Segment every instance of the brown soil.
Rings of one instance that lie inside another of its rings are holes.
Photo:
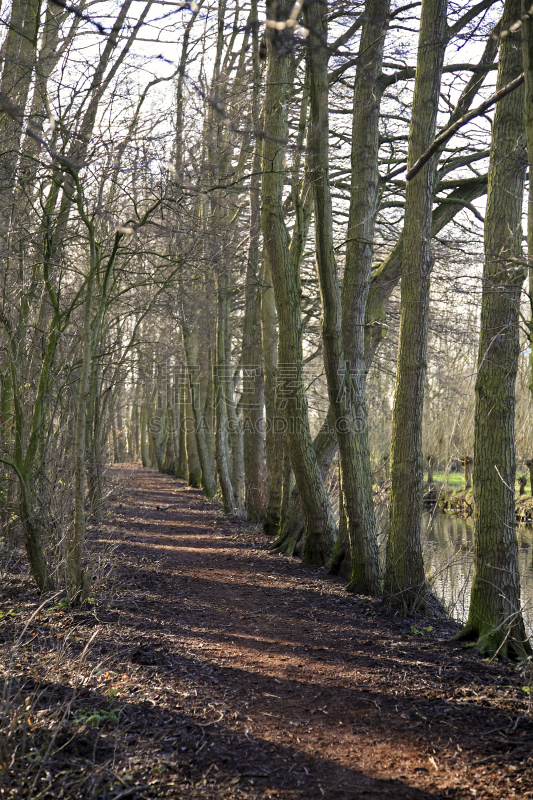
[[[87,798],[366,798],[521,798],[533,796],[533,727],[521,668],[502,662],[485,662],[472,651],[449,641],[455,625],[443,619],[406,619],[387,610],[379,600],[347,594],[342,581],[292,559],[273,554],[261,533],[241,519],[224,517],[217,503],[207,501],[201,492],[153,470],[113,470],[131,487],[97,531],[95,552],[107,552],[116,544],[113,579],[100,576],[101,592],[93,608],[74,611],[46,607],[27,625],[12,665],[7,664],[10,646],[38,605],[21,565],[4,574],[1,610],[17,612],[4,618],[2,668],[13,675],[11,710],[4,713],[4,778],[0,797]],[[19,725],[14,746],[8,728]]]

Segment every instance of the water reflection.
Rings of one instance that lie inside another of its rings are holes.
[[[460,621],[465,621],[468,613],[472,568],[473,520],[444,514],[437,511],[423,514],[423,548],[426,573],[431,577],[435,594],[443,603],[449,611],[450,615]],[[521,578],[522,600],[525,620],[529,631],[533,632],[533,569],[532,556],[533,528],[519,527],[517,531],[519,550],[519,566]]]
[[[426,574],[432,581],[434,593],[447,609],[452,617],[461,622],[465,621],[468,614],[472,573],[473,521],[452,515],[447,515],[437,510],[423,514],[423,549]],[[517,530],[519,550],[519,568],[521,577],[522,603],[525,622],[529,632],[533,634],[533,527],[519,526]],[[378,526],[381,559],[384,567],[385,547],[388,524],[388,510],[386,504],[382,503],[376,507],[376,518]]]

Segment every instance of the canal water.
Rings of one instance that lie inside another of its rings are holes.
[[[473,520],[445,514],[437,510],[423,515],[423,549],[426,572],[432,579],[434,593],[443,604],[451,616],[461,622],[466,620],[468,612],[472,570]],[[533,527],[519,526],[517,532],[519,551],[519,567],[521,576],[522,602],[524,617],[529,632],[533,635]],[[387,510],[382,507],[377,514],[383,544],[387,523]]]

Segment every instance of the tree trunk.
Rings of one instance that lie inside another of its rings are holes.
[[[472,485],[473,456],[465,456],[464,460],[465,482],[465,490],[471,489]]]
[[[228,389],[227,370],[232,368],[226,362],[225,328],[227,323],[226,305],[227,301],[227,288],[225,271],[222,271],[217,277],[218,306],[217,323],[217,355],[215,389],[216,393],[215,398],[216,429],[215,442],[217,467],[222,494],[224,512],[229,513],[234,513],[234,496],[230,473],[228,434],[227,404],[226,399]]]
[[[228,439],[230,446],[230,474],[231,484],[233,488],[234,504],[236,508],[241,509],[244,501],[244,463],[243,432],[241,423],[238,417],[235,402],[235,390],[233,372],[231,360],[231,319],[229,311],[230,304],[228,299],[229,293],[229,273],[225,271],[226,294],[225,307],[226,313],[225,330],[225,368],[224,372],[225,382],[224,395],[225,399],[228,430]]]
[[[198,378],[198,348],[197,333],[184,324],[186,316],[182,315],[182,321],[183,335],[187,359],[189,386],[192,410],[194,417],[194,432],[196,436],[197,452],[201,467],[202,475],[202,483],[207,497],[212,498],[216,493],[216,483],[209,454],[206,436],[206,427],[204,411],[202,406],[200,392],[200,384]]]
[[[533,459],[531,460],[527,460],[526,462],[526,466],[528,467],[530,479],[530,491],[533,497]]]
[[[294,485],[291,491],[288,508],[283,520],[283,524],[278,537],[272,546],[274,550],[292,555],[294,554],[304,533],[305,523],[303,508],[301,503],[297,485]],[[323,483],[325,481],[333,459],[337,451],[337,440],[335,434],[333,411],[330,407],[319,432],[312,443]]]
[[[360,341],[352,343],[353,363],[348,366],[344,358],[343,337],[343,318],[337,269],[334,257],[332,207],[329,180],[328,67],[326,7],[315,0],[310,0],[305,9],[306,17],[311,34],[307,53],[310,66],[310,97],[311,101],[310,130],[308,138],[308,169],[314,197],[316,261],[322,300],[322,339],[329,398],[334,414],[341,464],[343,503],[348,525],[352,557],[352,577],[349,588],[368,594],[380,594],[380,575],[372,491],[366,415],[363,324],[367,288],[361,290],[360,312],[350,333]]]
[[[475,398],[473,487],[475,503],[474,518],[474,568],[468,620],[459,637],[475,640],[480,652],[522,656],[530,651],[520,609],[520,584],[515,516],[515,461],[514,440],[515,388],[519,351],[519,303],[525,271],[517,262],[521,255],[521,215],[526,166],[524,155],[524,91],[521,87],[497,103],[493,120],[485,225],[481,323]],[[523,67],[520,43],[521,32],[510,32],[501,42],[497,89],[520,75]],[[506,31],[521,16],[520,0],[507,0],[501,27]],[[527,21],[524,46],[529,108],[533,89],[530,58],[529,19]]]
[[[116,419],[114,416],[112,423],[112,432],[113,454],[113,463],[119,463],[118,439],[117,434],[117,428]]]
[[[387,334],[386,315],[389,300],[400,278],[404,238],[402,233],[389,255],[373,273],[366,305],[365,326],[365,367],[369,369],[379,346]],[[373,61],[369,59],[362,80],[362,89],[368,93],[369,105],[355,110],[354,117],[358,114],[362,117],[356,141],[366,143],[359,160],[355,158],[357,174],[360,169],[367,170],[371,163],[369,156],[375,128],[375,115],[379,113],[380,101],[383,88],[383,76],[379,74],[376,83],[372,84],[372,62],[376,68],[380,64],[381,32],[376,32],[374,39],[368,39],[368,54],[372,53]],[[486,193],[486,177],[482,176],[452,191],[433,211],[431,237],[436,237],[464,206]],[[489,35],[487,45],[479,62],[479,69],[467,83],[447,123],[450,124],[467,111],[488,72],[482,68],[493,63],[498,50],[499,34],[496,29]],[[352,171],[351,213],[357,214],[371,205],[368,198],[360,195],[356,204],[354,173]],[[365,35],[365,26],[373,24],[381,4],[370,3],[371,11],[365,10],[365,20],[362,27],[362,39]],[[369,226],[373,224],[372,215],[362,215],[361,225]],[[363,249],[367,236],[363,240],[355,239],[363,251],[361,256],[368,259],[368,252]],[[337,443],[333,426],[329,435],[332,443]],[[345,289],[343,281],[342,299],[344,308]],[[348,352],[346,340],[344,351]],[[363,192],[366,183],[361,183]]]
[[[288,54],[284,39],[288,34],[269,27],[267,31],[267,69],[264,118],[262,197],[263,203],[261,216],[264,242],[264,257],[272,275],[279,325],[277,394],[283,398],[285,419],[287,426],[286,437],[296,481],[304,510],[306,533],[303,558],[306,563],[326,564],[332,552],[336,529],[330,504],[319,470],[310,434],[303,377],[302,330],[299,275],[290,256],[288,236],[283,217],[283,148],[279,144],[288,140],[287,110]],[[267,14],[270,19],[282,18],[286,9],[283,3],[274,3],[270,0],[267,6]]]
[[[164,462],[164,472],[167,474],[174,475],[176,462],[175,443],[174,430],[175,424],[173,411],[170,405],[167,408],[167,431]]]
[[[90,590],[91,572],[82,570],[82,556],[86,533],[85,503],[86,499],[86,413],[90,383],[89,381],[92,355],[92,309],[95,272],[95,265],[91,264],[87,283],[84,314],[83,341],[83,357],[79,381],[74,441],[74,463],[75,481],[74,504],[74,522],[71,534],[67,536],[66,555],[67,589],[70,603],[77,604],[84,602],[89,595]]]
[[[195,431],[195,420],[192,408],[192,402],[189,382],[186,383],[186,392],[185,415],[184,426],[186,434],[186,448],[188,476],[188,484],[193,487],[197,488],[201,488],[202,484],[202,471],[197,446],[197,439]]]
[[[281,515],[280,523],[282,530],[285,525],[288,517],[293,480],[293,472],[288,451],[285,448],[283,456],[282,485]]]
[[[407,184],[403,236],[401,291],[401,313],[396,385],[392,418],[390,526],[387,544],[384,592],[388,602],[394,606],[415,607],[423,600],[425,593],[425,577],[421,541],[422,492],[423,476],[422,449],[422,417],[425,380],[430,278],[432,265],[431,242],[431,228],[435,173],[435,157]],[[417,63],[408,148],[408,169],[412,166],[431,144],[435,136],[443,62],[447,38],[446,0],[423,0],[422,4]]]
[[[348,524],[347,517],[344,508],[344,504],[342,486],[342,477],[340,474],[339,487],[339,534],[335,546],[332,560],[330,568],[330,574],[339,575],[345,578],[351,578],[351,567],[350,546]]]
[[[262,327],[262,346],[264,370],[264,391],[266,420],[265,445],[266,476],[268,491],[266,514],[263,526],[264,533],[269,536],[276,535],[279,531],[281,508],[281,473],[283,458],[283,428],[284,416],[279,417],[276,410],[276,389],[278,336],[276,307],[270,265],[265,257],[264,270],[264,288],[261,301]]]
[[[378,161],[379,139],[379,113],[382,91],[381,86],[383,51],[389,5],[389,0],[369,1],[365,9],[361,35],[360,52],[354,89],[352,145],[352,169],[349,230],[357,234],[348,236],[345,270],[341,295],[343,319],[343,345],[350,372],[360,372],[363,379],[368,365],[361,355],[363,325],[370,326],[365,314],[373,254],[373,242],[379,180]],[[337,449],[337,437],[333,411],[331,407],[324,424],[314,443],[321,472],[324,479]],[[297,513],[299,500],[297,491],[293,490],[291,506],[283,532],[289,549],[293,548],[292,539],[300,537],[303,524],[303,511]],[[361,440],[363,462],[356,464],[355,470],[369,479],[370,462],[364,452],[369,446]],[[345,554],[350,559],[350,550],[343,551],[349,540],[337,540],[335,547],[335,563],[343,562]],[[365,411],[364,382],[353,389],[359,393],[354,399],[356,406]],[[366,514],[372,513],[367,501]],[[364,431],[363,440],[368,435]],[[334,564],[333,571],[338,571]]]
[[[140,455],[140,420],[139,407],[137,403],[135,403],[132,408],[133,441],[134,445],[134,460],[138,462]]]
[[[146,403],[142,404],[140,414],[140,449],[142,465],[145,469],[150,466],[148,450],[147,433],[147,410]]]
[[[379,116],[382,94],[381,82],[384,46],[391,0],[366,0],[354,89],[353,104],[350,201],[345,270],[341,294],[343,345],[353,407],[355,441],[352,445],[353,455],[346,454],[341,460],[341,472],[343,463],[348,465],[339,482],[341,521],[341,529],[336,548],[337,562],[343,545],[347,538],[351,544],[347,554],[352,562],[350,588],[379,592],[378,582],[379,570],[376,531],[372,491],[372,479],[367,426],[365,339],[366,311],[374,250],[373,244],[379,193]],[[339,441],[344,437],[339,427],[340,419],[335,424]],[[344,558],[339,569],[346,571]]]
[[[166,413],[160,411],[152,415],[148,427],[153,450],[155,463],[159,472],[163,472],[164,468],[167,426],[166,421]]]
[[[255,141],[250,180],[249,197],[250,208],[249,241],[245,289],[245,307],[242,352],[243,374],[243,428],[245,503],[247,518],[254,522],[264,521],[266,510],[266,491],[264,471],[265,448],[263,430],[264,376],[261,367],[262,361],[261,292],[259,268],[261,140],[258,135]],[[252,102],[252,124],[258,131],[260,126],[260,98],[261,78],[259,60],[259,34],[257,12],[257,0],[252,0],[251,12],[253,75]]]
[[[188,478],[187,463],[186,436],[186,386],[183,380],[181,380],[179,386],[179,455],[178,462],[177,477],[184,479]]]

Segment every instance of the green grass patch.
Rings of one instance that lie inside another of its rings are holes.
[[[456,491],[460,491],[464,489],[465,483],[464,473],[458,472],[440,472],[434,471],[433,476],[433,482],[446,484]],[[530,478],[528,473],[525,490],[525,494],[531,494]],[[520,489],[517,479],[515,482],[515,490],[518,494]],[[424,474],[424,482],[428,481],[427,471]]]
[[[93,710],[84,708],[77,711],[73,716],[74,721],[81,724],[87,724],[93,727],[98,727],[103,724],[109,722],[114,724],[118,724],[119,718],[119,714],[118,710]]]
[[[465,485],[464,473],[456,472],[441,472],[433,471],[433,482],[446,483],[456,489],[463,489]],[[424,475],[424,481],[427,482],[427,471]]]

